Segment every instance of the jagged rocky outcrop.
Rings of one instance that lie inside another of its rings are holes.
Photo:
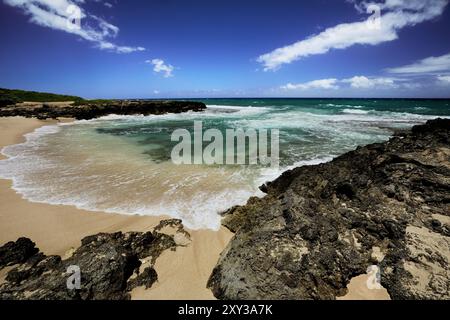
[[[10,242],[0,248],[0,269],[9,266],[14,266],[7,274],[5,282],[0,285],[0,300],[21,300],[25,299],[36,300],[116,300],[129,299],[131,290],[137,287],[144,286],[149,289],[158,278],[154,265],[160,254],[166,250],[176,250],[177,246],[184,245],[189,241],[190,236],[183,228],[180,220],[168,220],[162,222],[154,231],[145,233],[137,232],[107,234],[103,233],[87,237],[82,240],[81,245],[68,259],[64,260],[59,256],[47,256],[38,250],[30,239],[22,238],[14,242]],[[73,271],[73,266],[77,266],[81,273],[80,289],[68,289],[67,282]],[[167,226],[173,227],[174,231],[171,236],[161,232],[162,228]],[[184,239],[184,244],[180,244],[180,238]]]
[[[263,199],[251,198],[246,205],[233,208],[224,214],[223,224],[235,233],[212,273],[208,285],[216,297],[222,299],[333,299],[346,293],[346,288],[351,278],[365,273],[369,265],[379,265],[381,272],[381,284],[386,288],[393,299],[450,299],[450,120],[437,119],[416,127],[407,133],[400,133],[388,142],[369,145],[343,155],[328,163],[314,166],[301,167],[284,173],[280,178],[261,187],[267,194]]]
[[[109,100],[111,101],[101,102],[76,104],[66,103],[19,103],[12,105],[0,106],[0,117],[10,117],[14,116],[33,117],[40,119],[73,118],[80,120],[88,120],[112,114],[125,115],[134,115],[138,114],[147,115],[157,115],[169,113],[180,113],[190,111],[202,111],[206,109],[206,105],[200,102],[186,101],[175,101],[133,100]]]
[[[15,242],[10,242],[1,247],[0,248],[0,268],[3,268],[7,266],[22,263],[26,261],[31,257],[39,252],[39,249],[36,248],[34,243],[29,239],[25,238],[20,238]]]

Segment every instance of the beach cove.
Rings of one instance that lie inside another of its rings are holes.
[[[48,255],[59,255],[64,257],[80,245],[80,240],[84,237],[101,232],[134,231],[151,231],[164,217],[151,217],[129,216],[106,213],[84,211],[70,206],[58,206],[27,202],[11,188],[11,180],[0,180],[0,244],[23,237],[27,237],[33,240],[41,251]],[[188,231],[191,235],[191,244],[184,248],[178,248],[176,252],[167,252],[158,259],[155,267],[159,276],[159,280],[149,291],[138,287],[132,294],[133,299],[214,299],[210,290],[206,289],[206,283],[215,264],[220,254],[227,244],[233,234],[223,227],[218,231],[203,230],[199,231]],[[24,134],[29,133],[42,126],[56,124],[55,119],[46,121],[29,118],[20,118],[0,118],[0,148],[9,145],[20,143],[24,141]],[[1,279],[4,274],[0,274]]]
[[[39,120],[31,118],[10,117],[0,119],[2,135],[1,151],[8,156],[0,167],[2,175],[8,179],[0,181],[2,201],[0,219],[2,230],[0,241],[4,243],[23,237],[31,238],[45,255],[59,255],[64,259],[72,255],[84,237],[102,233],[153,231],[164,219],[181,219],[190,237],[189,243],[161,253],[154,266],[159,278],[148,290],[141,286],[131,290],[132,299],[213,299],[214,295],[206,285],[219,258],[228,252],[235,228],[228,229],[221,225],[220,213],[236,205],[244,205],[251,196],[264,196],[259,188],[264,182],[273,180],[285,171],[298,166],[311,165],[325,162],[342,152],[370,142],[385,141],[395,131],[423,122],[445,109],[430,108],[429,114],[414,113],[418,106],[401,113],[394,108],[387,110],[375,110],[371,101],[351,101],[347,104],[327,103],[321,100],[277,101],[260,101],[241,106],[249,101],[216,101],[223,105],[211,105],[202,113],[171,114],[142,116],[136,115],[110,115],[99,119],[76,121],[67,117],[56,120]],[[207,129],[218,125],[221,130],[239,124],[253,128],[282,126],[282,167],[275,170],[231,166],[225,170],[219,167],[187,166],[178,169],[166,159],[171,147],[165,141],[174,127],[189,128],[197,118],[205,122]],[[341,299],[390,299],[387,291],[381,287],[376,290],[369,289],[370,275],[362,274],[351,280]],[[174,182],[181,180],[190,183],[169,189],[171,196],[158,212],[149,205],[162,200],[144,195],[167,194],[162,187],[170,178]],[[208,192],[201,200],[194,197],[196,192]],[[284,114],[288,114],[291,121],[278,122]],[[10,269],[6,268],[0,274],[1,281]],[[205,180],[188,178],[199,174]],[[220,203],[222,192],[229,195]],[[167,229],[166,233],[174,235],[174,230]],[[117,201],[113,206],[109,200]],[[183,204],[172,207],[172,203]],[[108,186],[105,192],[101,186]]]

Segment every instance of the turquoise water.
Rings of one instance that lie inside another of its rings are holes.
[[[248,106],[290,107],[296,109],[314,112],[322,112],[330,114],[339,113],[344,108],[355,108],[370,111],[409,113],[421,115],[446,116],[450,116],[450,99],[298,99],[294,98],[288,99],[282,99],[278,98],[266,99],[251,98],[241,99],[201,99],[195,101],[201,101],[208,105]]]
[[[292,165],[299,161],[333,157],[358,146],[387,139],[396,128],[406,128],[437,116],[450,116],[450,100],[388,100],[322,99],[207,99],[202,101],[210,107],[207,113],[162,118],[158,121],[128,121],[124,119],[122,123],[116,121],[116,125],[97,128],[99,133],[128,137],[136,143],[147,149],[146,153],[156,161],[169,161],[171,151],[175,144],[168,139],[175,129],[186,128],[193,134],[193,121],[202,121],[204,130],[215,128],[220,129],[225,136],[225,129],[280,129],[280,149],[281,165],[285,167]]]
[[[264,182],[275,178],[285,170],[298,166],[325,162],[358,146],[387,140],[398,129],[404,129],[437,117],[450,117],[450,100],[372,100],[350,99],[207,99],[208,110],[200,113],[171,114],[159,116],[112,116],[90,121],[78,121],[72,124],[44,127],[27,136],[27,143],[5,148],[2,152],[10,158],[0,162],[0,177],[13,179],[15,189],[30,201],[58,204],[73,205],[83,209],[129,214],[152,215],[166,215],[183,219],[184,223],[192,229],[217,229],[221,223],[218,213],[234,205],[244,204],[250,196],[263,196],[258,187]],[[176,128],[193,131],[194,121],[202,121],[204,130],[214,128],[223,132],[227,129],[278,129],[280,133],[280,167],[227,165],[174,165],[171,160],[171,151],[176,143],[171,141],[171,135]]]

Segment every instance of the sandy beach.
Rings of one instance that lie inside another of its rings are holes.
[[[0,245],[12,240],[16,240],[20,237],[27,237],[33,240],[44,254],[66,256],[74,249],[78,247],[83,237],[103,232],[151,231],[163,219],[169,217],[130,216],[81,210],[70,206],[59,206],[29,202],[25,200],[11,188],[12,181],[8,180],[0,180]],[[158,259],[155,266],[160,280],[146,291],[142,286],[132,291],[132,299],[154,299],[158,300],[175,299],[214,299],[213,294],[206,287],[207,281],[220,255],[233,235],[230,231],[223,227],[217,232],[207,230],[197,231],[187,230],[191,235],[191,243],[186,247],[179,247],[175,252],[169,251],[164,252]],[[55,120],[42,121],[42,120],[15,117],[13,118],[0,118],[0,149],[5,146],[24,142],[24,135],[42,126],[56,124]],[[352,280],[349,286],[349,293],[340,299],[346,300],[375,299],[389,299],[386,289],[378,290],[369,290],[365,284],[367,279],[365,274]],[[1,281],[9,269],[4,269],[0,274]]]
[[[11,180],[0,180],[0,245],[12,240],[16,240],[20,237],[27,237],[33,240],[43,253],[50,255],[60,255],[64,257],[71,249],[79,247],[82,237],[103,232],[151,231],[164,217],[148,217],[117,215],[105,213],[83,211],[71,206],[56,206],[44,204],[32,203],[25,200],[11,188]],[[214,299],[212,292],[205,287],[209,276],[218,259],[220,253],[232,237],[232,233],[223,228],[217,232],[211,231],[188,231],[191,235],[192,242],[189,246],[177,249],[176,252],[165,252],[157,261],[155,268],[159,276],[159,280],[149,291],[138,288],[132,292],[132,299]],[[24,142],[24,135],[44,125],[50,125],[58,122],[44,120],[16,118],[0,118],[0,149],[8,145]]]

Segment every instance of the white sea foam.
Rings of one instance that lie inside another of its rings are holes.
[[[333,160],[334,156],[325,156],[327,157],[315,158],[307,160],[302,160],[298,161],[291,165],[286,167],[274,168],[266,168],[261,170],[261,174],[257,181],[257,185],[262,185],[266,183],[274,180],[280,177],[284,172],[300,167],[307,166],[316,165],[329,162],[329,161]],[[263,195],[261,192],[259,195]]]
[[[334,104],[330,103],[328,104],[322,104],[319,106],[323,106],[337,108],[352,108],[357,109],[364,108],[364,106],[358,105],[354,105],[338,104]]]
[[[273,109],[269,107],[241,106],[213,105],[207,105],[207,109],[200,112],[189,111],[181,114],[179,113],[169,113],[161,115],[121,115],[113,114],[90,120],[80,120],[75,123],[83,123],[104,121],[108,121],[112,122],[117,121],[124,121],[131,122],[135,121],[140,122],[147,122],[156,121],[158,122],[168,120],[184,120],[199,119],[236,117],[253,116],[268,112]]]
[[[348,109],[343,109],[342,111],[343,113],[352,114],[368,114],[372,111],[361,110],[357,109],[350,109],[346,108]]]
[[[244,116],[257,115],[273,110],[269,107],[265,107],[245,106],[236,106],[216,105],[207,105],[207,112],[213,113],[217,115],[225,116],[229,115],[230,116]]]
[[[310,129],[316,131],[335,129],[341,128],[344,131],[348,129],[355,124],[376,123],[393,124],[403,124],[407,126],[411,124],[421,123],[436,118],[436,116],[421,115],[409,113],[385,112],[345,109],[345,113],[335,114],[322,114],[300,111],[272,112],[266,117],[233,119],[228,122],[234,127],[267,128],[277,128],[282,129],[297,128]],[[330,128],[329,126],[330,123],[335,123],[336,127]]]
[[[49,126],[44,126],[36,129],[32,132],[24,135],[25,139],[25,142],[19,144],[7,146],[1,149],[1,153],[5,156],[11,159],[15,157],[18,152],[17,153],[17,149],[29,148],[39,144],[39,139],[44,136],[57,133],[61,130],[59,125],[47,125]]]

